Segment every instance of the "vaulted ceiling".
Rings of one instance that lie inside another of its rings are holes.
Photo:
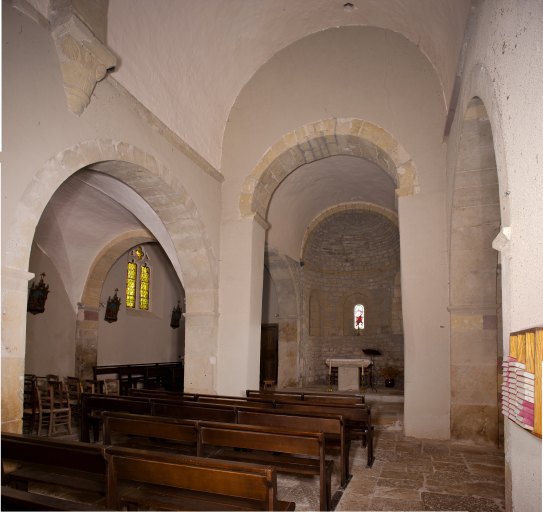
[[[470,0],[298,0],[113,0],[109,0],[107,27],[107,45],[118,55],[119,65],[111,75],[173,131],[218,170],[222,172],[224,136],[237,101],[252,82],[266,76],[266,64],[282,53],[282,60],[290,58],[286,49],[334,27],[376,27],[405,38],[406,44],[416,49],[434,71],[444,112],[448,107],[459,63],[470,6]],[[132,192],[111,178],[88,172],[72,178],[55,194],[38,227],[35,240],[51,257],[68,262],[75,297],[85,267],[101,242],[113,240],[119,233],[145,227],[156,235],[155,217],[138,201],[127,196]],[[269,230],[267,243],[296,258],[308,225],[326,209],[344,202],[368,202],[395,211],[394,183],[384,172],[372,163],[345,155],[321,160],[298,169],[282,183],[273,196],[268,212]],[[335,94],[342,95],[342,85],[339,81]],[[266,143],[270,146],[277,141],[271,139]]]

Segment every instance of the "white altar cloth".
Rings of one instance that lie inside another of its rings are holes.
[[[332,366],[338,367],[338,390],[356,391],[359,390],[358,368],[361,368],[362,374],[364,373],[364,369],[370,365],[372,360],[364,358],[354,359],[356,358],[331,358],[326,359],[326,363],[329,367],[329,379],[330,377]]]

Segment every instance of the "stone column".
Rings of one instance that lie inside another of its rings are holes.
[[[239,395],[249,388],[259,388],[259,373],[263,278],[264,264],[264,246],[267,223],[256,215],[223,223],[221,234],[221,255],[219,308],[218,393],[230,395]]]
[[[24,270],[3,266],[2,271],[2,371],[2,396],[1,400],[2,412],[2,432],[22,432],[23,396],[25,361],[26,318],[27,312],[28,282],[35,275]]]
[[[185,313],[185,349],[184,372],[184,388],[185,392],[217,394],[217,327],[218,315],[213,312],[190,312],[191,305],[190,300],[191,294],[189,289],[187,293],[187,313]]]
[[[498,421],[499,417],[497,379],[497,356],[498,332],[497,305],[494,303],[485,305],[457,306],[453,305],[449,307],[451,318],[451,432],[452,438],[498,444]]]
[[[77,376],[82,380],[89,379],[93,379],[93,366],[97,365],[98,332],[99,320],[99,308],[87,306],[78,303],[78,310],[76,324],[75,359],[75,371]]]

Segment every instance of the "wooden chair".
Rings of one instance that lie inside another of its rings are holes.
[[[82,385],[80,380],[76,377],[67,376],[64,380],[64,384],[68,395],[68,399],[71,410],[72,420],[73,418],[78,425],[80,420],[81,401]]]
[[[37,434],[41,435],[42,426],[48,425],[48,437],[56,432],[57,427],[61,425],[66,425],[69,434],[72,434],[71,425],[71,411],[65,386],[62,382],[48,382],[46,378],[37,377],[37,386],[38,428]]]
[[[89,393],[94,394],[99,392],[100,388],[99,389],[99,384],[97,380],[87,379],[81,382],[82,388],[82,392],[85,393]]]
[[[37,418],[36,375],[32,374],[25,374],[24,377],[23,400],[23,433],[30,434],[34,433]]]
[[[120,396],[120,383],[119,379],[104,379],[102,384],[103,388],[103,394],[108,395]]]

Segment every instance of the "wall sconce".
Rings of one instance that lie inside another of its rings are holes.
[[[110,323],[117,321],[117,317],[119,309],[121,302],[120,298],[117,296],[118,288],[116,288],[113,298],[110,295],[108,298],[104,319],[106,321]]]
[[[175,307],[172,311],[170,326],[174,329],[181,327],[180,326],[180,319],[182,314],[182,310],[180,307],[180,302],[178,299],[177,307]]]
[[[34,280],[32,283],[31,287],[29,291],[27,307],[27,311],[33,314],[43,313],[45,308],[45,304],[49,291],[49,285],[45,284],[43,278],[47,275],[44,273],[40,273],[41,278],[39,283],[36,287]]]

